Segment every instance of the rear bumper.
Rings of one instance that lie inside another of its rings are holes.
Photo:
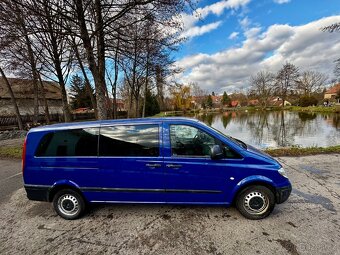
[[[49,199],[48,199],[50,187],[48,186],[26,185],[24,186],[27,194],[27,198],[31,200],[40,201],[49,201]]]
[[[290,185],[282,187],[279,188],[276,188],[276,203],[278,204],[282,203],[286,201],[290,195],[292,190],[292,186]]]

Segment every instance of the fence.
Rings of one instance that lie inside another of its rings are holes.
[[[12,127],[17,126],[17,120],[16,116],[0,116],[0,127]],[[95,119],[95,117],[94,113],[79,113],[75,114],[72,114],[74,122],[75,121],[88,120]],[[54,114],[50,114],[50,122],[61,122],[65,119],[64,118],[63,114],[56,113]],[[22,115],[21,117],[24,125],[27,126],[31,125],[33,122],[34,115]],[[46,124],[46,122],[45,115],[41,114],[39,115],[38,116],[38,123],[41,124]]]
[[[13,128],[17,127],[17,120],[16,116],[0,116],[0,129],[4,130],[5,129]],[[78,113],[72,114],[73,120],[73,121],[94,120],[95,120],[95,116],[94,112],[86,112],[84,113]],[[34,116],[32,115],[23,115],[21,116],[23,124],[27,127],[32,126]],[[63,122],[64,118],[63,114],[56,113],[54,114],[50,114],[50,121],[51,123],[56,122]],[[41,125],[46,124],[46,122],[45,115],[41,114],[39,115],[38,116],[38,123]],[[127,116],[127,112],[125,111],[120,111],[118,112],[117,113],[117,118],[121,119],[122,118],[126,118]]]

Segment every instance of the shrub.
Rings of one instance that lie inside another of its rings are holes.
[[[299,101],[299,105],[303,107],[311,106],[316,105],[318,104],[318,100],[313,96],[306,96],[308,95],[300,97]]]

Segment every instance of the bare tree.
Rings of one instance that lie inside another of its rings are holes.
[[[303,91],[303,94],[306,95],[310,96],[312,93],[320,91],[324,88],[325,84],[326,81],[328,77],[324,74],[316,71],[304,71],[300,76],[296,83],[297,87],[297,89]]]
[[[259,71],[255,76],[251,76],[250,80],[251,86],[251,94],[255,96],[255,98],[259,100],[259,102],[262,107],[266,107],[270,96],[274,93],[273,92],[275,85],[275,75],[267,71]]]
[[[17,103],[13,91],[9,82],[2,68],[0,66],[0,73],[2,77],[2,79],[4,79],[6,85],[11,98],[12,104],[14,109],[18,124],[18,128],[21,130],[23,130],[23,125],[21,117]]]
[[[277,95],[281,97],[282,101],[282,107],[284,107],[285,103],[287,97],[289,92],[294,89],[299,77],[299,71],[297,67],[293,64],[292,64],[288,62],[283,65],[283,66],[278,72],[276,76],[275,90],[276,90]]]

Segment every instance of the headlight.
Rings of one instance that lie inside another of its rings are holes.
[[[284,169],[282,168],[281,167],[278,171],[280,175],[281,174],[283,177],[288,178],[288,177]]]

